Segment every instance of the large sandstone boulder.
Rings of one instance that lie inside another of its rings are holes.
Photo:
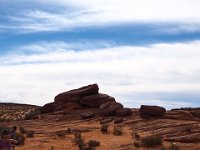
[[[141,105],[140,110],[139,109],[141,116],[141,117],[145,118],[146,117],[160,117],[165,115],[166,109],[162,107],[158,106],[153,106]]]
[[[118,124],[123,122],[125,120],[122,118],[115,118],[114,120],[114,124]]]
[[[132,110],[129,108],[122,108],[120,110],[119,108],[116,112],[118,117],[119,116],[127,116],[132,114]]]
[[[49,103],[48,103],[44,105],[44,106],[40,108],[41,113],[48,113],[58,111],[63,109],[63,106],[55,103],[53,102]]]
[[[103,104],[107,102],[115,102],[115,99],[112,97],[106,94],[103,94],[99,93],[101,94],[96,94],[88,96],[83,97],[80,101],[80,105],[81,104],[85,106],[92,107],[98,107],[102,104]]]
[[[101,105],[100,104],[99,111],[100,115],[105,116],[109,116],[116,115],[116,111],[119,109],[123,108],[123,105],[117,102],[107,102],[105,103]]]
[[[90,111],[91,112],[85,112],[80,114],[81,119],[89,119],[95,117],[95,113]]]
[[[55,98],[55,103],[60,104],[64,104],[70,102],[72,102],[79,103],[81,98],[85,96],[93,95],[94,94],[98,94],[98,91],[99,89],[97,84],[94,84],[86,86],[76,89],[72,90],[58,94]]]
[[[65,109],[72,110],[76,109],[80,109],[85,108],[78,103],[69,102],[64,104],[63,105],[64,110]]]

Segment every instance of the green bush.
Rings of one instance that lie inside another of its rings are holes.
[[[37,115],[41,114],[40,108],[35,108],[37,109],[32,110],[29,112],[25,114],[25,119],[27,120],[34,119]]]
[[[149,136],[141,138],[141,140],[144,146],[149,147],[157,145],[161,145],[163,141],[161,136],[152,135],[154,136]]]

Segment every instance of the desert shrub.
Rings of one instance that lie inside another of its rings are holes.
[[[41,108],[36,108],[33,110],[37,115],[41,114]]]
[[[56,131],[57,136],[60,137],[65,137],[66,132],[64,131]]]
[[[5,122],[6,120],[4,118],[0,118],[0,122]]]
[[[54,150],[56,148],[53,146],[51,146],[50,150]]]
[[[28,138],[30,138],[34,137],[34,135],[35,131],[31,130],[26,130],[26,134]]]
[[[131,134],[132,137],[136,139],[140,139],[140,135],[135,131],[134,130]]]
[[[174,145],[171,141],[170,145],[169,150],[179,150],[179,145],[178,147],[175,143]]]
[[[114,126],[113,133],[113,135],[118,135],[116,136],[122,135],[122,127],[118,126]]]
[[[89,140],[88,143],[89,148],[92,148],[100,146],[100,142],[95,140]]]
[[[25,119],[28,120],[35,118],[37,115],[38,114],[34,111],[31,111],[26,114],[25,115]]]
[[[70,128],[68,128],[67,131],[68,134],[71,134],[72,133],[72,129]]]
[[[18,144],[23,145],[25,141],[25,137],[24,134],[20,133],[16,133],[16,140],[20,143]]]
[[[20,133],[25,134],[26,132],[25,128],[21,127],[19,127],[19,129]]]
[[[138,148],[142,145],[138,142],[136,141],[135,141],[134,142],[134,146]]]
[[[37,109],[32,110],[29,112],[25,114],[25,119],[28,120],[36,118],[37,115],[41,114],[41,112],[40,108],[35,108]]]
[[[100,131],[104,134],[108,133],[108,127],[110,127],[106,124],[102,124],[101,127]]]
[[[161,136],[152,135],[154,136],[149,136],[141,138],[141,140],[144,146],[149,147],[157,145],[161,145],[163,141]]]
[[[84,150],[84,149],[86,146],[83,139],[81,135],[81,132],[76,132],[74,133],[75,139],[74,137],[73,142],[76,144],[74,145],[78,145],[79,149],[80,150]]]

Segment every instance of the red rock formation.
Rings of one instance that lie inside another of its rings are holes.
[[[115,102],[107,102],[103,104],[99,107],[99,111],[100,115],[105,116],[109,116],[116,115],[116,111],[119,109],[123,108],[123,105],[119,103]]]
[[[61,93],[56,96],[54,100],[55,100],[55,103],[60,104],[64,104],[70,102],[72,102],[79,103],[81,98],[85,96],[93,95],[94,94],[98,94],[98,91],[99,89],[97,84],[94,84],[86,86],[76,89]]]
[[[63,106],[55,103],[53,102],[49,103],[48,103],[44,105],[44,106],[40,108],[42,114],[43,113],[48,113],[61,110],[63,109]]]
[[[80,115],[81,119],[89,119],[95,117],[95,113],[94,113],[90,111],[90,112],[81,113]]]
[[[118,117],[119,116],[127,116],[132,114],[132,110],[129,108],[122,108],[120,110],[119,108],[116,112]]]
[[[153,106],[141,105],[140,110],[139,109],[141,116],[141,117],[145,118],[146,117],[157,117],[164,116],[166,111],[166,109],[162,107],[158,106]]]
[[[99,93],[101,94],[96,94],[88,96],[83,97],[80,101],[80,105],[81,104],[85,106],[92,107],[98,107],[102,104],[103,104],[107,102],[115,102],[115,99],[112,97],[106,94],[103,94]]]

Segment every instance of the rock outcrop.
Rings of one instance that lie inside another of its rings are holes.
[[[107,102],[115,102],[115,101],[114,97],[112,97],[106,94],[103,94],[99,93],[101,94],[96,94],[83,97],[80,101],[80,104],[85,106],[92,107],[98,107],[103,104]]]
[[[117,117],[118,116],[127,116],[132,114],[132,110],[129,108],[123,108],[116,110]]]
[[[55,103],[53,102],[49,103],[48,103],[44,105],[44,106],[40,108],[41,113],[48,113],[61,110],[63,109],[63,106]]]
[[[89,119],[95,117],[95,113],[90,111],[89,112],[81,113],[80,115],[81,119]]]
[[[79,88],[61,93],[54,97],[54,102],[46,104],[41,108],[42,112],[43,113],[47,113],[62,110],[70,109],[70,110],[74,109],[89,108],[96,108],[100,115],[105,116],[113,116],[111,115],[125,116],[131,114],[132,112],[131,110],[127,108],[123,109],[123,105],[115,101],[115,98],[108,95],[107,94],[99,93],[99,88],[97,84],[90,84],[90,85]],[[119,110],[118,112],[116,111]]]
[[[160,117],[165,115],[166,109],[162,107],[158,106],[151,106],[145,105],[141,105],[139,112],[140,110],[140,114],[142,118],[151,117]]]
[[[123,108],[123,105],[121,103],[115,102],[107,102],[103,104],[99,107],[99,111],[100,115],[105,116],[109,116],[116,115],[116,111],[119,109]]]
[[[54,100],[55,100],[55,103],[60,104],[64,104],[70,102],[79,103],[82,97],[91,95],[95,94],[99,94],[98,93],[99,88],[97,84],[92,84],[87,86],[86,86],[76,89],[61,93],[56,96]]]

